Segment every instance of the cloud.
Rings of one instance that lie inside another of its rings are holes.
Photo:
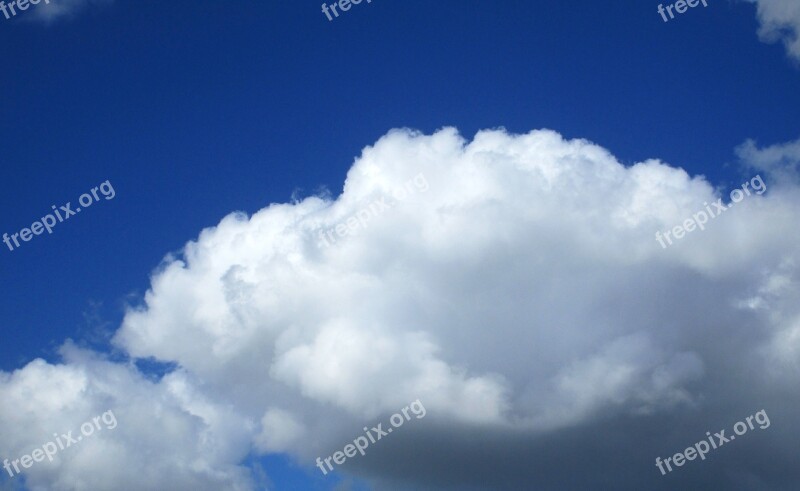
[[[89,6],[98,6],[111,4],[114,0],[50,0],[48,4],[42,1],[32,9],[29,9],[30,15],[24,18],[49,24],[59,20],[72,17]]]
[[[68,343],[61,350],[65,363],[53,365],[38,359],[10,374],[1,374],[0,385],[3,403],[0,408],[0,455],[12,461],[22,456],[68,432],[78,438],[81,424],[109,410],[115,415],[117,426],[97,433],[59,451],[52,462],[45,460],[24,471],[28,489],[58,491],[171,489],[182,490],[249,490],[254,488],[249,470],[237,464],[248,452],[252,424],[231,411],[209,405],[192,387],[185,373],[177,371],[155,383],[144,378],[132,367],[111,362]]]
[[[760,24],[758,35],[762,41],[772,43],[782,41],[789,55],[800,62],[800,3],[794,0],[747,0],[757,4],[757,14]]]
[[[118,433],[93,443],[117,448],[96,464],[77,458],[32,470],[43,489],[85,489],[68,483],[93,482],[92,489],[205,489],[254,489],[252,474],[239,464],[249,454],[286,453],[313,470],[313,460],[341,447],[370,425],[420,398],[428,415],[343,467],[344,471],[372,481],[378,489],[665,489],[703,487],[704,479],[729,489],[789,488],[798,478],[789,458],[800,429],[796,414],[800,348],[798,260],[800,193],[794,183],[767,181],[768,192],[750,197],[666,250],[655,240],[655,232],[669,230],[723,195],[711,183],[655,159],[624,167],[608,150],[585,140],[567,140],[549,129],[516,136],[503,130],[481,131],[469,142],[451,127],[430,135],[395,129],[364,150],[347,175],[343,194],[335,199],[311,197],[292,204],[274,204],[250,216],[234,212],[187,244],[180,256],[169,256],[154,274],[142,304],[131,308],[114,338],[115,347],[130,356],[174,363],[180,368],[155,381],[134,369],[67,346],[63,364],[36,363],[3,378],[0,394],[35,394],[20,407],[39,418],[21,421],[0,418],[0,451],[16,456],[47,436],[19,428],[71,428],[91,414],[111,408],[120,413]],[[735,452],[698,465],[678,475],[662,478],[652,463],[764,407],[778,429],[738,444]],[[322,246],[318,236],[382,198],[391,206],[335,243]],[[739,152],[754,174],[776,159],[746,143]],[[152,469],[145,486],[127,478],[132,469]],[[413,183],[424,175],[425,191]]]
[[[255,444],[259,451],[266,453],[275,452],[279,452],[288,446],[291,442],[296,441],[305,436],[305,429],[290,412],[284,410],[273,408],[269,408],[263,416],[261,423],[261,433],[255,437]]]
[[[788,181],[797,183],[800,176],[800,139],[794,141],[770,146],[759,150],[754,140],[748,140],[737,148],[736,152],[740,159],[748,166],[768,173],[772,178],[781,182]]]

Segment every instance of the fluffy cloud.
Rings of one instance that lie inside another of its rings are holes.
[[[747,0],[757,4],[757,14],[760,22],[759,37],[766,42],[775,42],[782,41],[789,55],[800,62],[800,4],[795,0]]]
[[[67,343],[62,349],[64,364],[52,365],[39,359],[10,374],[1,374],[0,385],[3,403],[0,407],[0,451],[5,458],[16,459],[47,443],[56,441],[54,434],[63,435],[70,431],[77,439],[81,424],[110,410],[118,423],[59,451],[51,464],[46,460],[24,471],[28,488],[34,491],[65,491],[166,489],[189,490],[251,490],[254,486],[249,470],[237,465],[247,454],[253,425],[232,411],[210,405],[194,390],[185,373],[177,370],[157,383],[145,379],[133,367],[110,362]]]
[[[771,480],[773,490],[798,477],[788,470],[775,481],[764,470],[771,463],[789,462],[788,449],[800,431],[796,414],[800,345],[797,223],[800,193],[784,172],[793,165],[780,153],[744,145],[739,154],[765,176],[769,191],[746,200],[665,250],[656,241],[655,232],[670,229],[724,194],[705,180],[653,159],[625,168],[603,147],[545,130],[515,136],[501,130],[479,132],[470,142],[449,127],[429,136],[406,130],[392,131],[362,153],[348,173],[343,194],[334,200],[311,197],[293,204],[274,204],[250,216],[233,213],[189,243],[179,257],[168,257],[154,275],[142,305],[130,309],[114,339],[116,347],[133,357],[175,362],[178,370],[152,381],[135,370],[68,347],[61,366],[36,362],[2,379],[0,398],[14,393],[29,420],[0,424],[0,451],[16,456],[46,437],[19,428],[67,428],[109,408],[118,412],[119,428],[90,444],[112,447],[98,463],[80,458],[82,446],[59,466],[31,470],[31,481],[44,489],[106,489],[253,489],[252,477],[239,464],[247,454],[286,453],[307,464],[357,437],[360,429],[420,398],[428,415],[343,469],[372,479],[380,489],[552,489],[600,487],[613,474],[615,489],[661,489],[697,475],[689,471],[666,482],[653,466],[653,459],[694,443],[707,430],[722,428],[765,407],[777,426],[768,443],[755,437],[739,446],[740,458],[721,457],[704,469],[729,490]],[[382,199],[388,208],[352,228],[347,221]],[[319,236],[340,225],[350,231],[334,243],[322,246]],[[147,468],[147,486],[126,477]]]

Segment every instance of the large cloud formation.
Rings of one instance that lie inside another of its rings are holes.
[[[396,129],[365,149],[349,171],[343,193],[334,200],[314,196],[292,204],[274,204],[250,216],[232,213],[161,264],[141,305],[130,309],[112,342],[131,358],[153,358],[178,367],[160,379],[66,343],[62,365],[36,361],[11,374],[0,374],[0,398],[5,401],[0,426],[0,455],[14,458],[109,408],[116,412],[120,427],[59,455],[56,464],[39,463],[27,471],[29,487],[36,490],[256,489],[258,473],[241,464],[249,456],[288,453],[322,479],[312,461],[342,447],[371,425],[419,398],[428,413],[341,469],[370,481],[379,489],[752,489],[789,490],[799,478],[793,450],[800,430],[797,387],[800,375],[799,190],[787,172],[797,164],[796,143],[761,150],[750,141],[738,150],[749,169],[732,188],[760,173],[769,191],[751,195],[668,248],[661,248],[654,233],[669,230],[729,193],[666,163],[650,160],[626,167],[604,148],[584,140],[566,140],[548,129],[515,136],[502,130],[481,131],[469,142],[449,127],[430,135]],[[773,425],[663,477],[653,463],[764,408]]]

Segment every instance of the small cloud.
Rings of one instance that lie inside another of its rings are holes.
[[[114,0],[48,0],[40,2],[35,8],[30,10],[30,15],[25,17],[27,19],[44,23],[49,24],[59,20],[72,17],[90,5],[97,6],[111,4]]]
[[[765,172],[774,180],[781,182],[788,181],[797,183],[800,178],[800,139],[759,149],[754,140],[747,140],[735,150],[737,155],[743,163],[749,167]]]
[[[800,62],[800,3],[796,0],[747,0],[757,4],[757,16],[760,23],[758,34],[760,39],[765,42],[771,43],[782,41],[789,55]]]

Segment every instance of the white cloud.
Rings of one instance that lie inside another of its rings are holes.
[[[136,464],[121,468],[122,458],[110,451],[102,464],[109,481],[100,481],[92,489],[124,489],[131,469],[153,469],[148,488],[188,489],[201,481],[216,489],[252,489],[250,478],[237,464],[249,452],[286,452],[306,463],[351,440],[356,430],[420,398],[429,416],[404,433],[422,447],[447,427],[458,427],[461,441],[452,452],[466,451],[472,428],[495,432],[501,442],[509,430],[530,441],[564,429],[603,424],[604,419],[695,414],[712,395],[719,404],[749,395],[747,385],[725,393],[725,388],[770,371],[782,373],[780,387],[795,387],[798,375],[792,361],[798,337],[797,227],[800,193],[792,183],[770,188],[766,195],[753,196],[668,249],[661,249],[654,234],[679,224],[718,196],[712,184],[653,159],[625,168],[607,150],[584,140],[566,140],[551,130],[513,136],[501,130],[480,132],[470,143],[449,128],[430,135],[394,130],[366,149],[348,173],[343,195],[333,201],[312,197],[295,204],[275,204],[252,215],[232,214],[188,244],[181,258],[169,258],[155,274],[142,306],[129,311],[113,342],[130,355],[176,362],[182,368],[156,383],[145,380],[131,368],[96,360],[73,350],[63,366],[34,365],[4,378],[0,398],[28,386],[42,401],[21,406],[40,415],[13,425],[0,418],[0,440],[16,453],[42,438],[12,428],[36,428],[49,416],[68,429],[88,412],[113,408],[120,412],[119,435],[105,443]],[[427,192],[410,195],[347,239],[321,248],[316,231],[328,228],[421,173],[429,184]],[[35,471],[47,489],[71,489],[63,483],[92,479],[100,465],[71,460],[59,467]],[[499,445],[497,460],[513,447]],[[118,470],[120,488],[108,484]],[[485,455],[474,465],[491,465]],[[379,465],[365,474],[379,475]]]
[[[0,392],[3,402],[0,407],[0,455],[12,461],[45,444],[70,431],[77,438],[81,424],[109,410],[115,415],[117,426],[94,434],[58,452],[52,463],[45,460],[25,470],[28,488],[35,491],[141,490],[146,489],[207,490],[253,490],[250,472],[237,464],[248,453],[250,433],[247,422],[233,412],[210,407],[187,387],[184,374],[177,372],[156,383],[145,380],[133,368],[103,360],[68,343],[62,350],[66,362],[55,366],[38,359],[11,374],[4,374],[0,380]]]
[[[757,14],[760,24],[758,35],[764,42],[775,42],[782,41],[789,55],[800,62],[800,2],[793,0],[747,0],[757,4]]]
[[[738,157],[750,167],[767,172],[772,177],[781,181],[792,181],[797,182],[800,175],[800,139],[789,142],[770,146],[765,148],[759,149],[753,140],[748,140],[736,149]]]
[[[304,426],[289,412],[278,408],[270,408],[265,413],[261,421],[261,431],[255,438],[256,447],[263,452],[279,452],[299,443],[301,439],[307,436]]]

